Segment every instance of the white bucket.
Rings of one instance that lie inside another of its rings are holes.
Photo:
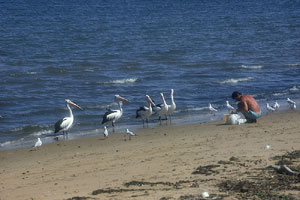
[[[246,120],[241,118],[238,114],[224,114],[224,118],[225,124],[232,125],[238,125],[246,122]]]

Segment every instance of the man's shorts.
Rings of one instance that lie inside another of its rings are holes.
[[[262,112],[257,113],[251,110],[249,110],[249,111],[245,113],[245,118],[248,119],[253,120],[258,118],[261,117],[262,113]]]

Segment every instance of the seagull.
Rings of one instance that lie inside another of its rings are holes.
[[[102,124],[108,123],[112,123],[113,131],[114,133],[115,131],[114,126],[115,128],[115,122],[121,117],[123,113],[123,109],[122,108],[123,102],[125,102],[129,103],[129,100],[128,100],[124,98],[119,95],[115,95],[115,102],[117,102],[119,106],[119,110],[115,110],[109,109],[108,110],[103,116]]]
[[[38,139],[34,146],[35,149],[39,150],[42,145],[42,142],[39,137]]]
[[[271,106],[277,110],[278,109],[279,109],[280,106],[277,101],[275,101],[273,106]]]
[[[289,98],[287,98],[287,102],[289,103],[291,109],[296,109],[296,102],[292,100]]]
[[[212,107],[212,106],[209,102],[209,107],[208,105],[209,110],[213,112],[217,112],[218,110]]]
[[[231,111],[235,109],[234,107],[229,104],[229,101],[226,101],[226,107]]]
[[[103,131],[104,137],[106,137],[108,136],[108,131],[106,126],[104,126],[104,133]]]
[[[65,117],[62,119],[58,120],[55,124],[55,133],[62,131],[65,136],[65,132],[67,136],[68,132],[67,131],[71,128],[73,124],[74,118],[70,105],[74,106],[80,109],[80,110],[84,110],[82,108],[70,100],[68,99],[66,99],[66,105],[69,111],[70,115],[69,117]]]
[[[277,110],[273,107],[268,104],[270,103],[266,103],[266,107],[269,112],[273,112]]]
[[[131,140],[131,136],[135,136],[137,135],[132,132],[128,130],[130,129],[126,129],[126,134],[128,135],[129,139],[130,140]]]
[[[174,96],[173,98],[174,91],[172,88],[171,90],[170,96],[171,100],[171,105],[168,105],[168,109],[167,114],[169,116],[170,120],[171,123],[171,116],[174,112],[176,109],[176,105],[174,101]]]

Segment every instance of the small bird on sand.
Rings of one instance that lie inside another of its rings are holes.
[[[130,140],[131,140],[131,136],[135,136],[137,135],[132,132],[128,130],[130,129],[126,129],[126,134],[128,135],[129,139]]]
[[[234,110],[234,107],[229,104],[229,101],[226,101],[226,106],[229,110],[233,111],[231,110]]]
[[[217,112],[218,110],[212,107],[212,106],[209,102],[209,107],[208,107],[210,111]]]
[[[108,130],[106,126],[104,126],[104,133],[103,131],[104,137],[106,137],[108,136]]]
[[[42,142],[39,137],[38,140],[35,144],[34,147],[34,149],[35,147],[38,151],[42,145]]]
[[[277,110],[273,107],[268,104],[270,103],[266,103],[266,107],[268,111],[269,112],[273,112]]]
[[[287,98],[287,102],[289,103],[291,109],[296,109],[296,102],[292,100],[289,98]]]
[[[276,101],[275,101],[272,107],[276,109],[276,110],[279,109],[280,106],[278,102]]]

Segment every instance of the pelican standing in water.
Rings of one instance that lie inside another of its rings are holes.
[[[166,116],[168,111],[168,106],[165,100],[163,93],[160,93],[161,98],[163,102],[162,104],[157,104],[154,108],[155,111],[158,115],[160,122],[161,125],[161,118],[162,116]]]
[[[80,109],[80,110],[84,110],[82,108],[70,100],[68,99],[66,99],[66,105],[69,111],[70,115],[69,117],[65,117],[62,119],[58,120],[55,124],[55,133],[62,131],[64,135],[68,136],[68,130],[72,127],[74,119],[74,117],[70,105],[74,106]]]
[[[174,101],[174,95],[173,97],[174,91],[172,88],[171,90],[170,96],[171,100],[171,105],[168,105],[168,109],[167,114],[168,115],[170,119],[170,124],[171,122],[171,116],[174,112],[176,108],[176,105]]]
[[[121,117],[123,113],[123,109],[122,108],[123,102],[125,102],[129,103],[130,101],[124,98],[119,95],[115,95],[115,102],[117,102],[119,106],[119,110],[115,110],[109,109],[103,116],[102,124],[108,123],[112,123],[113,131],[114,133],[115,131],[115,122]]]
[[[152,106],[155,106],[154,102],[152,100],[149,96],[150,95],[146,95],[146,99],[149,105],[149,107],[145,106],[140,107],[137,111],[136,109],[136,118],[141,118],[143,122],[143,127],[145,126],[144,124],[146,120],[147,123],[147,128],[148,126],[148,120],[150,116],[151,118],[153,111]]]

